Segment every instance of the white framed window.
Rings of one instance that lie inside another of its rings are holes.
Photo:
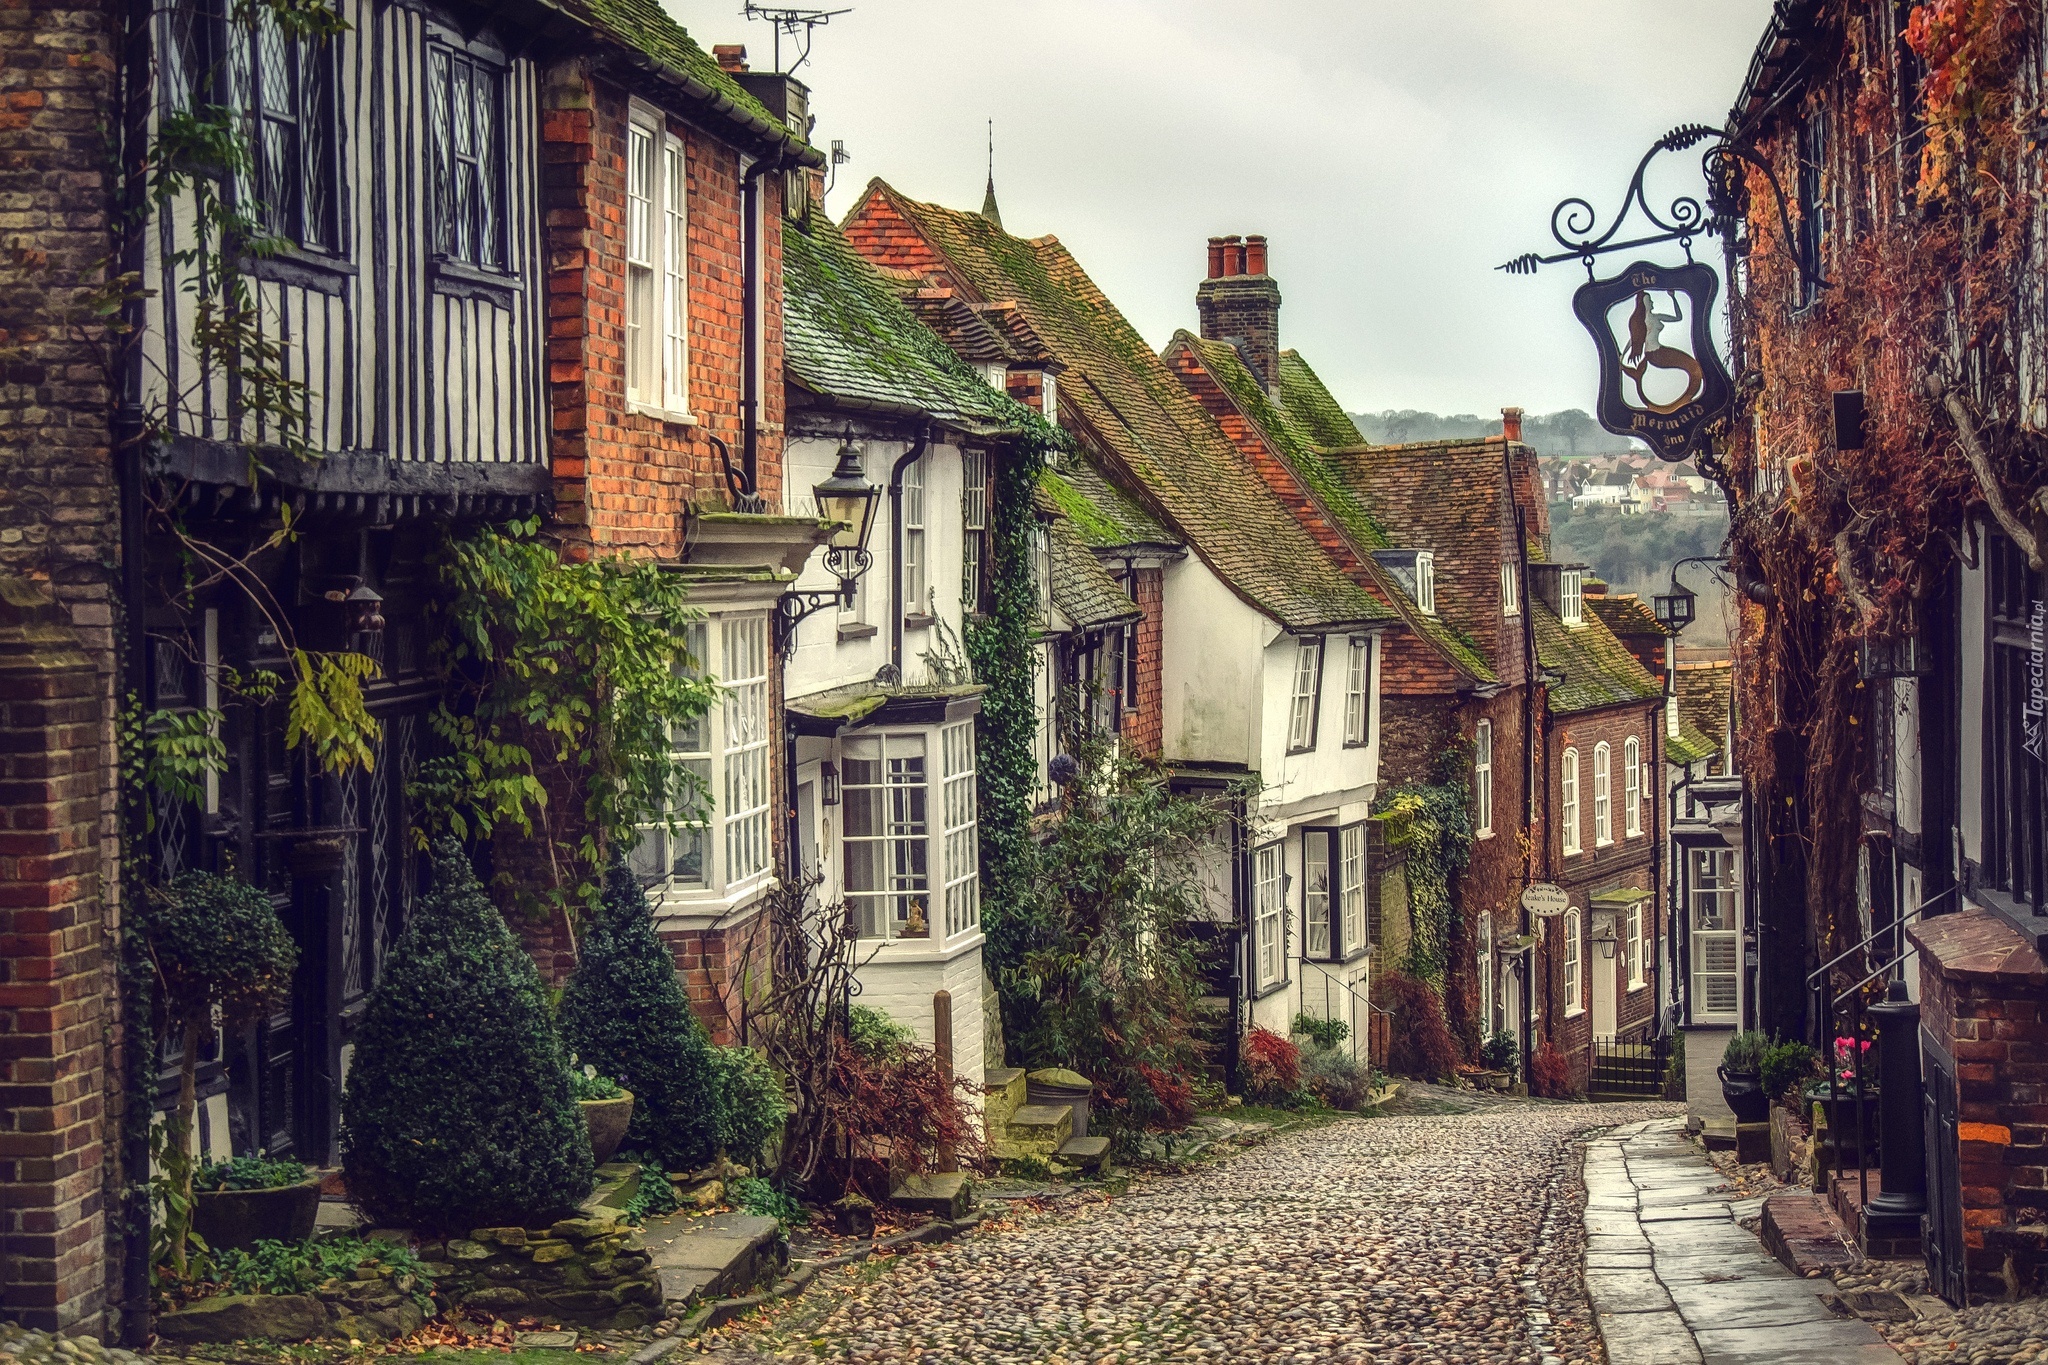
[[[1560,588],[1560,618],[1563,624],[1570,627],[1577,627],[1583,625],[1582,608],[1582,571],[1577,569],[1564,569],[1559,572]]]
[[[1475,974],[1478,986],[1481,1028],[1483,1033],[1489,1036],[1501,1027],[1495,1017],[1495,981],[1493,967],[1493,917],[1489,911],[1481,913],[1475,937]]]
[[[1042,416],[1047,423],[1056,424],[1058,420],[1058,391],[1056,377],[1051,371],[1042,372]]]
[[[1582,978],[1580,956],[1582,951],[1580,910],[1573,908],[1567,910],[1564,917],[1563,984],[1567,1016],[1583,1013]]]
[[[1423,613],[1434,615],[1436,611],[1434,588],[1434,571],[1433,554],[1429,552],[1418,552],[1415,565],[1416,599],[1418,607]]]
[[[1254,856],[1254,947],[1256,984],[1263,988],[1284,978],[1284,844],[1276,842],[1257,849]]]
[[[1345,744],[1349,747],[1361,747],[1370,744],[1373,703],[1371,692],[1372,680],[1371,639],[1364,636],[1353,636],[1348,643],[1345,700]]]
[[[930,889],[929,804],[926,735],[913,733],[850,738],[842,743],[842,834],[845,896],[856,916],[862,939],[930,938]]]
[[[1727,849],[1692,849],[1688,858],[1688,905],[1691,940],[1691,1012],[1694,1020],[1733,1019],[1738,1011],[1737,881],[1734,852]]]
[[[1611,747],[1605,742],[1600,742],[1594,752],[1594,765],[1593,820],[1596,847],[1612,844],[1611,797]]]
[[[725,692],[723,749],[724,789],[723,814],[727,883],[743,882],[768,873],[771,859],[769,831],[770,767],[767,618],[763,615],[724,618],[720,623]]]
[[[988,454],[981,450],[962,450],[962,484],[961,513],[963,532],[961,597],[963,612],[971,614],[979,610],[986,552],[985,548],[988,517]]]
[[[629,402],[681,418],[688,409],[687,260],[687,160],[683,142],[668,132],[660,112],[636,102],[629,109],[626,202],[626,295],[625,300],[627,395]]]
[[[921,456],[904,470],[902,478],[902,508],[904,520],[902,543],[903,565],[903,604],[906,615],[923,615],[929,611],[927,570],[928,566],[925,519],[924,474],[925,461]]]
[[[1501,606],[1503,615],[1519,615],[1519,590],[1516,564],[1504,562],[1501,566]]]
[[[1643,833],[1642,812],[1644,780],[1640,741],[1633,734],[1624,741],[1624,768],[1625,790],[1624,805],[1625,831],[1628,836],[1638,836]]]
[[[1361,823],[1341,829],[1339,836],[1340,852],[1338,870],[1341,948],[1347,954],[1361,946],[1368,946],[1366,935],[1368,926],[1366,868],[1366,827]]]
[[[1481,719],[1475,725],[1474,760],[1475,836],[1483,838],[1493,834],[1493,732],[1490,720]]]
[[[1052,800],[1058,790],[1048,777],[1051,761],[1057,751],[1057,711],[1058,697],[1057,672],[1053,658],[1053,645],[1042,642],[1036,649],[1033,686],[1037,720],[1033,741],[1035,766],[1037,780],[1033,803],[1042,805]]]
[[[1314,829],[1303,832],[1305,939],[1305,954],[1312,958],[1326,959],[1334,957],[1331,834],[1329,830]]]
[[[992,362],[982,366],[984,377],[989,385],[1000,392],[1008,393],[1008,366],[1002,362]]]
[[[1643,903],[1637,902],[1629,908],[1625,921],[1624,949],[1626,960],[1628,985],[1633,989],[1645,985],[1643,942]]]
[[[694,671],[721,679],[723,699],[695,721],[671,731],[671,754],[695,776],[708,808],[704,825],[669,830],[659,825],[643,826],[628,860],[640,879],[677,893],[709,892],[730,898],[744,893],[770,871],[769,810],[769,700],[767,684],[767,618],[757,613],[688,624],[684,643]]]
[[[1049,529],[1042,522],[1035,526],[1033,536],[1033,557],[1032,566],[1041,618],[1050,621],[1052,597]]]
[[[1563,753],[1560,765],[1560,828],[1563,852],[1568,856],[1581,852],[1581,840],[1579,806],[1579,757],[1576,748],[1568,748]]]
[[[943,895],[946,934],[951,937],[979,926],[978,845],[975,726],[971,720],[946,726],[940,733],[945,860]]]
[[[1322,658],[1323,640],[1318,635],[1298,638],[1289,715],[1288,747],[1290,752],[1300,752],[1315,748]]]

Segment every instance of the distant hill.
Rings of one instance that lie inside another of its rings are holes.
[[[1377,413],[1348,414],[1366,441],[1375,445],[1468,439],[1500,434],[1500,417],[1467,414],[1445,415],[1415,410],[1388,410]],[[1544,456],[1583,457],[1642,449],[1639,443],[1607,433],[1583,410],[1571,409],[1545,415],[1524,417],[1523,439]]]

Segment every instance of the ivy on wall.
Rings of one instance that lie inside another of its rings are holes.
[[[1438,784],[1406,783],[1383,793],[1375,803],[1374,815],[1388,817],[1389,847],[1405,852],[1411,928],[1408,955],[1402,970],[1443,990],[1458,929],[1455,893],[1456,877],[1468,866],[1475,837],[1464,782],[1454,780]]]

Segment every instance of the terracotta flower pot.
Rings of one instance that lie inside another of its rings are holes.
[[[601,1165],[609,1161],[624,1139],[634,1109],[634,1097],[629,1091],[614,1099],[588,1100],[578,1102],[584,1116],[595,1163]]]
[[[258,1240],[302,1241],[314,1232],[321,1194],[321,1176],[314,1175],[295,1184],[265,1189],[210,1191],[195,1191],[192,1228],[213,1248],[250,1249]]]

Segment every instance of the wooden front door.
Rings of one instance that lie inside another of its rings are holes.
[[[1958,1118],[1958,1089],[1952,1061],[1922,1030],[1923,1107],[1927,1161],[1927,1210],[1923,1223],[1923,1249],[1931,1288],[1953,1306],[1964,1306],[1966,1290]]]

